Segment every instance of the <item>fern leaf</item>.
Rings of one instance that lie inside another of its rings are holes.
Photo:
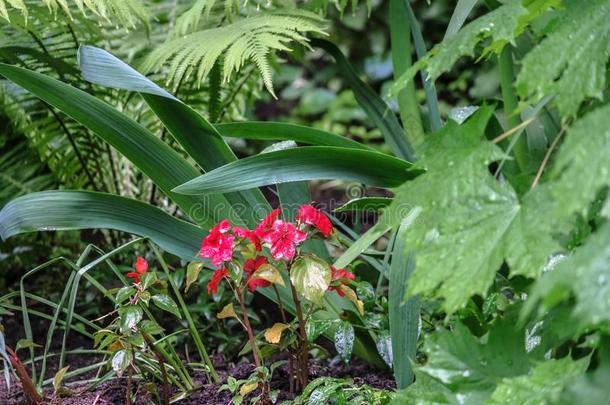
[[[586,2],[578,1],[570,2],[562,19],[556,24],[556,28],[535,48],[524,57],[521,71],[517,79],[516,87],[520,96],[534,102],[550,94],[557,94],[555,103],[561,115],[565,118],[574,116],[585,99],[593,97],[600,99],[606,86],[606,64],[610,55],[608,44],[610,40],[610,0],[591,0]]]
[[[7,3],[13,9],[15,9],[22,13],[27,20],[28,11],[26,6],[23,0],[0,0],[0,16],[10,22],[10,17],[7,8]]]
[[[142,68],[147,71],[158,70],[165,64],[169,64],[168,82],[179,83],[194,73],[196,81],[201,83],[208,75],[220,56],[224,53],[223,68],[223,81],[228,83],[232,74],[244,66],[247,61],[252,61],[257,67],[267,90],[273,94],[272,79],[272,71],[269,61],[271,51],[290,51],[289,43],[307,44],[306,34],[323,34],[323,19],[316,15],[305,11],[295,11],[287,13],[268,13],[244,18],[226,26],[196,32],[186,36],[168,41],[150,54]]]

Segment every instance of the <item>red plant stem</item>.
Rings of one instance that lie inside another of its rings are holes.
[[[261,366],[261,362],[258,353],[252,328],[249,319],[246,308],[243,288],[237,288],[237,297],[242,311],[243,317],[243,322],[248,335],[249,340],[253,354],[255,365],[257,368]]]
[[[8,355],[9,360],[17,375],[22,385],[23,390],[26,396],[28,403],[37,405],[44,403],[41,397],[37,391],[27,371],[17,355],[10,347],[6,346],[5,348]]]
[[[298,298],[297,292],[293,284],[291,282],[290,284],[293,300],[294,301],[299,325],[299,347],[297,353],[297,364],[300,389],[304,389],[308,382],[308,374],[309,370],[308,363],[308,346],[307,337],[305,329],[305,323],[300,302]]]

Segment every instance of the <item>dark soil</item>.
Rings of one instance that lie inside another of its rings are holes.
[[[50,404],[75,405],[100,405],[121,404],[125,403],[127,385],[127,378],[123,377],[107,381],[92,389],[84,385],[70,385],[72,395],[61,398],[55,398],[51,390],[47,390],[45,401]],[[372,369],[369,365],[355,358],[349,365],[342,363],[329,364],[313,361],[310,370],[310,379],[324,376],[352,378],[356,385],[366,384],[375,388],[392,390],[396,388],[392,376],[384,372]],[[231,404],[231,394],[227,391],[219,392],[219,385],[213,384],[207,384],[205,376],[195,374],[194,379],[199,388],[178,404]],[[26,402],[18,381],[12,380],[12,388],[9,393],[4,385],[0,383],[0,404],[5,405],[25,404]],[[240,364],[229,368],[227,362],[223,360],[219,363],[217,358],[217,365],[223,381],[230,375],[237,379],[243,379],[248,377],[253,368],[250,364]],[[272,389],[280,389],[279,400],[286,400],[293,399],[295,395],[288,392],[288,376],[286,368],[280,368],[276,371],[272,384]],[[134,388],[138,389],[137,402],[133,405],[155,404],[154,400],[141,384],[134,382]],[[160,392],[162,387],[158,386]]]

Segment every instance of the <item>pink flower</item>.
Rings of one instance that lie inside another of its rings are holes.
[[[233,244],[235,237],[229,234],[226,234],[230,228],[230,224],[228,220],[225,219],[216,226],[211,229],[208,235],[203,241],[199,254],[201,258],[210,258],[212,265],[217,266],[221,265],[223,262],[231,260],[233,253]]]
[[[331,277],[334,283],[328,287],[328,291],[336,291],[339,296],[343,297],[345,294],[340,288],[341,285],[348,285],[347,280],[354,280],[356,275],[344,269],[338,269],[331,265]]]
[[[332,233],[333,229],[332,224],[326,215],[312,206],[308,204],[303,204],[299,209],[296,216],[297,220],[302,223],[315,226],[321,233],[324,237],[328,237]]]
[[[279,260],[283,258],[287,260],[292,260],[296,252],[296,245],[302,242],[306,239],[306,234],[296,228],[294,224],[280,220],[276,220],[270,230],[262,235],[262,240],[270,245],[271,254],[274,260]]]
[[[129,272],[125,275],[128,277],[133,278],[135,283],[140,283],[140,278],[143,274],[147,272],[148,268],[148,262],[143,257],[139,256],[138,256],[134,265],[136,272]]]
[[[220,269],[216,271],[215,271],[212,277],[207,286],[208,294],[215,294],[218,292],[218,288],[219,284],[222,280],[223,279],[228,276],[228,270],[224,267]]]
[[[254,232],[260,239],[263,235],[264,234],[270,231],[274,223],[277,219],[281,213],[280,207],[271,211],[259,224],[256,228]]]
[[[261,243],[258,237],[255,232],[250,230],[246,228],[236,226],[234,227],[233,228],[233,232],[237,237],[242,238],[248,238],[254,246],[256,250],[257,251],[261,251],[262,247],[261,248]]]
[[[248,276],[248,287],[251,292],[255,291],[257,287],[265,288],[272,284],[266,280],[258,278],[252,278],[253,274],[257,270],[263,265],[268,263],[267,257],[261,256],[257,256],[256,258],[247,260],[244,265],[244,270]]]

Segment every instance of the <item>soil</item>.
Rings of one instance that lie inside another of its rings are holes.
[[[123,377],[107,381],[92,389],[85,385],[69,385],[72,395],[61,398],[54,397],[52,390],[45,390],[45,403],[67,405],[121,405],[125,403],[127,383],[127,378]],[[314,361],[310,369],[310,379],[324,376],[352,378],[356,386],[366,384],[375,388],[391,390],[395,389],[395,384],[391,375],[385,372],[373,369],[367,363],[355,358],[349,365],[342,363],[331,364]],[[200,387],[187,398],[178,402],[180,404],[231,404],[231,394],[227,391],[218,392],[220,385],[207,383],[204,375],[194,373],[195,385]],[[12,389],[8,393],[5,384],[0,384],[0,405],[20,405],[26,403],[19,381],[12,380]],[[229,368],[227,362],[223,360],[217,367],[223,381],[230,375],[237,379],[247,378],[254,367],[248,364],[240,364]],[[280,393],[278,397],[279,401],[294,399],[294,395],[288,391],[287,369],[280,367],[276,372],[271,385],[273,389],[279,389]],[[134,387],[138,388],[137,400],[134,405],[146,405],[155,403],[150,395],[143,386],[134,381]],[[70,364],[77,368],[82,365]],[[158,385],[158,390],[161,391],[162,387]]]
[[[95,370],[65,382],[72,395],[55,398],[52,389],[45,390],[45,403],[67,405],[125,405],[127,378],[116,378],[102,383],[94,388],[77,382],[95,377]],[[395,383],[391,374],[387,371],[374,369],[362,360],[355,358],[348,365],[339,361],[326,362],[312,359],[310,369],[310,380],[324,376],[340,378],[352,378],[356,385],[368,385],[375,388],[391,390],[395,390]],[[220,384],[210,384],[207,377],[199,372],[192,372],[194,383],[199,388],[177,403],[186,405],[195,404],[231,404],[231,394],[227,391],[219,392]],[[221,355],[212,355],[213,362],[224,384],[229,375],[237,379],[247,379],[254,367],[247,363],[233,364]],[[8,391],[4,381],[0,379],[0,405],[16,405],[27,404],[19,381],[12,377],[10,391]],[[276,369],[270,388],[281,390],[278,397],[280,401],[294,399],[294,394],[289,393],[287,365]],[[7,343],[13,344],[23,337],[21,325],[13,318],[4,319]],[[67,364],[74,370],[101,360],[98,356],[81,356],[73,355],[67,357]],[[138,389],[137,400],[133,405],[146,405],[155,403],[141,382],[133,381],[133,389]],[[75,333],[70,335],[70,348],[91,348],[89,340]],[[49,358],[47,378],[52,377],[58,368],[56,358]],[[44,332],[44,322],[32,322],[34,336]],[[25,349],[19,352],[24,362],[28,357]],[[160,393],[162,389],[160,385],[157,388]],[[57,351],[58,347],[54,347],[52,351]]]

